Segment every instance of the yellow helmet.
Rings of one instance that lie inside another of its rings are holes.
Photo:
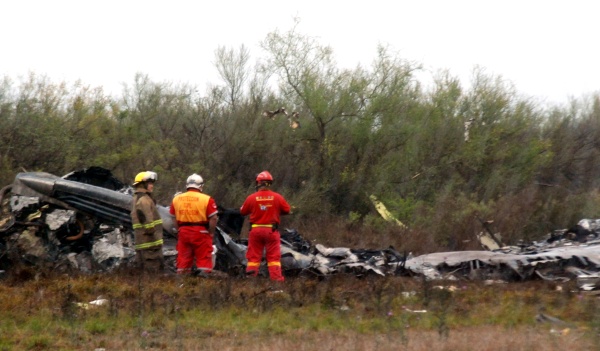
[[[135,186],[141,182],[146,182],[151,181],[153,182],[157,181],[157,173],[150,171],[145,171],[138,173],[135,178],[133,185]]]

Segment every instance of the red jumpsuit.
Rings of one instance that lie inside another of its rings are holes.
[[[284,198],[279,194],[268,189],[261,189],[247,197],[240,210],[242,216],[250,215],[251,229],[249,233],[249,239],[246,257],[248,261],[246,271],[248,275],[256,276],[262,259],[263,251],[266,247],[266,256],[270,279],[277,281],[284,281],[281,268],[281,260],[280,235],[277,229],[280,222],[280,215],[290,213],[290,206]]]
[[[179,230],[178,235],[177,249],[178,253],[177,260],[177,273],[189,273],[192,271],[194,255],[196,259],[196,268],[207,273],[212,271],[212,262],[213,240],[208,228],[208,219],[218,214],[217,206],[213,198],[203,193],[196,189],[191,188],[186,192],[178,195],[174,198],[170,208],[170,213],[175,216]]]

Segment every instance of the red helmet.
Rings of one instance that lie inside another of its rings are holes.
[[[267,181],[272,182],[273,180],[273,178],[271,174],[267,171],[263,171],[257,175],[256,180],[257,184],[258,182]]]

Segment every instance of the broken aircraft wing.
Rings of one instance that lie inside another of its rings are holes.
[[[50,203],[67,209],[76,210],[101,219],[109,223],[120,224],[131,228],[131,220],[130,213],[132,205],[132,195],[124,190],[121,192],[77,181],[73,181],[43,172],[18,173],[12,186],[11,192],[15,195],[39,198],[41,201]],[[165,231],[172,234],[174,230],[173,220],[166,207],[157,205]]]
[[[15,178],[12,189],[12,193],[24,196],[37,197],[42,201],[47,202],[69,209],[78,210],[114,223],[120,223],[131,226],[130,212],[132,204],[132,196],[96,186],[68,180],[59,177],[48,173],[39,172],[33,173],[19,173]]]

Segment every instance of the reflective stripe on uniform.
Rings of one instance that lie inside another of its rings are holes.
[[[272,262],[268,262],[268,265],[269,267],[274,266],[281,266],[281,263],[279,261],[276,261]]]
[[[247,265],[249,267],[256,267],[260,266],[260,262],[248,262]]]
[[[136,250],[137,249],[145,249],[156,246],[163,245],[163,239],[161,239],[156,241],[135,245]]]
[[[163,223],[162,219],[157,219],[159,220],[156,220],[147,224],[140,224],[142,223],[133,224],[133,229],[139,229],[143,228],[146,229],[150,229],[158,225]]]
[[[267,227],[272,228],[273,226],[273,224],[252,224],[251,228],[260,227]]]

